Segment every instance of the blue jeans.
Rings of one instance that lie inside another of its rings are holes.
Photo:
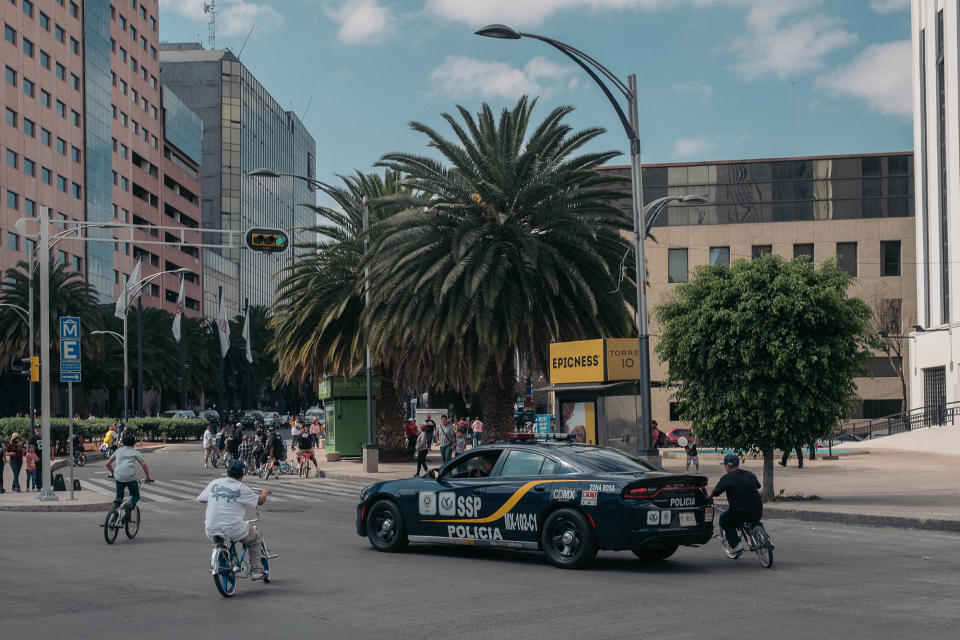
[[[446,463],[452,459],[452,444],[447,444],[445,445],[441,445],[440,448],[442,464]]]
[[[16,461],[11,459],[9,462],[10,467],[13,478],[12,485],[12,489],[16,490],[20,490],[21,488],[19,480],[19,476],[22,465],[22,461]]]
[[[135,507],[140,498],[139,486],[138,482],[136,480],[126,482],[116,481],[116,494],[114,504],[115,506],[119,506],[123,500],[125,487],[129,492],[131,497],[130,502],[131,508]]]
[[[477,433],[475,432],[471,435],[473,435],[473,446],[476,447],[481,445],[482,443],[482,433]]]

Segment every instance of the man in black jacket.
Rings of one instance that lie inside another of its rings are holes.
[[[745,549],[737,531],[738,524],[753,523],[761,520],[763,509],[762,500],[758,490],[761,486],[757,478],[753,473],[739,468],[739,457],[735,454],[726,454],[723,462],[726,473],[718,482],[716,486],[710,494],[711,498],[726,493],[729,508],[719,517],[719,524],[731,549],[728,555],[733,559]]]

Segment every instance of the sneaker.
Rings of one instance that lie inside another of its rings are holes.
[[[6,493],[6,490],[2,488],[0,488],[0,494]]]
[[[250,580],[259,580],[263,579],[264,573],[262,569],[251,569],[250,574]]]
[[[731,549],[728,553],[728,558],[735,559],[739,557],[741,553],[745,550],[742,540],[737,546]]]

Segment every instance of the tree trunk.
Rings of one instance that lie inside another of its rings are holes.
[[[514,361],[511,350],[503,365],[502,370],[498,370],[496,361],[492,356],[487,365],[484,379],[482,419],[484,423],[483,438],[485,442],[496,442],[504,440],[507,433],[514,431],[515,427],[513,411],[516,398],[516,382]]]
[[[766,502],[774,500],[774,449],[771,447],[763,452],[763,469],[761,495],[762,499]]]
[[[377,399],[375,410],[376,436],[381,459],[405,457],[406,438],[403,432],[402,405],[392,378],[392,371],[381,367],[380,378],[380,393]]]

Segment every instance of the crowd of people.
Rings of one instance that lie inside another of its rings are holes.
[[[421,477],[421,467],[425,476],[428,470],[426,462],[426,458],[433,445],[437,443],[441,456],[441,462],[445,463],[464,452],[468,446],[474,447],[482,445],[483,435],[483,423],[478,416],[471,422],[463,418],[453,422],[448,415],[440,415],[440,426],[432,418],[432,414],[427,414],[425,421],[418,426],[413,418],[405,421],[404,432],[407,438],[407,454],[416,456],[417,462],[415,477]]]
[[[204,452],[204,467],[226,465],[231,461],[236,460],[243,462],[247,470],[259,473],[266,469],[268,479],[287,457],[287,446],[282,436],[273,425],[266,428],[255,422],[253,434],[244,434],[242,424],[238,422],[233,426],[223,425],[216,434],[209,424],[201,438]],[[320,476],[317,458],[313,450],[321,446],[321,441],[325,439],[324,425],[320,424],[319,418],[315,417],[310,425],[305,425],[299,416],[290,421],[291,439],[296,456],[298,470],[304,465],[312,464]]]
[[[25,473],[25,491],[39,491],[43,484],[41,472],[41,458],[44,448],[40,425],[36,425],[32,435],[25,441],[18,432],[12,433],[7,443],[0,441],[0,494],[6,493],[3,476],[4,465],[10,464],[12,478],[11,491],[20,492],[24,490],[20,482],[20,474],[23,469]],[[51,451],[51,461],[53,456]]]

